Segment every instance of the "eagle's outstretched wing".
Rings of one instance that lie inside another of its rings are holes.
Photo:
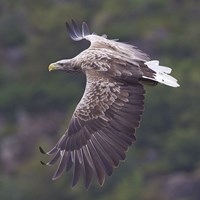
[[[53,165],[60,157],[60,162],[57,170],[52,179],[57,179],[66,170],[73,168],[72,186],[76,185],[82,172],[84,179],[86,189],[90,186],[93,175],[95,174],[100,185],[103,185],[105,178],[105,174],[110,176],[114,168],[118,166],[120,160],[124,160],[126,155],[125,154],[128,148],[135,140],[135,129],[139,126],[140,120],[144,107],[144,91],[143,87],[140,83],[128,84],[125,82],[120,82],[108,77],[98,76],[91,73],[87,73],[87,82],[85,92],[81,100],[76,109],[70,122],[69,128],[54,148],[46,154],[54,154],[53,159],[46,165]]]

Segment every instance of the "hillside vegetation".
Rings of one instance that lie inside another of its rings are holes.
[[[200,200],[200,116],[200,66],[200,27],[199,23],[200,15],[200,0],[148,0],[95,0],[43,0],[39,1],[29,0],[1,0],[0,5],[0,157],[0,200],[44,200],[48,199],[71,200],[80,199],[115,200]],[[88,23],[91,30],[99,34],[107,34],[109,38],[114,39],[118,38],[123,42],[127,42],[148,53],[152,59],[159,59],[162,65],[169,66],[173,69],[172,73],[182,87],[175,89],[160,85],[146,88],[145,110],[140,127],[137,131],[137,141],[128,152],[126,162],[122,163],[112,176],[107,178],[105,185],[101,189],[94,183],[89,191],[85,191],[81,184],[72,190],[70,186],[70,174],[65,174],[56,182],[50,180],[56,167],[45,168],[38,161],[46,159],[38,152],[38,147],[43,146],[46,150],[53,146],[64,132],[74,108],[83,93],[85,85],[85,79],[83,75],[78,75],[62,73],[48,73],[48,64],[58,60],[75,56],[89,45],[86,41],[77,42],[71,41],[66,32],[65,21],[70,21],[72,18],[81,24],[83,20]]]

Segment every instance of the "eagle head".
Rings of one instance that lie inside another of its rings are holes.
[[[60,71],[73,72],[77,72],[81,71],[81,68],[75,65],[75,62],[74,64],[73,59],[63,59],[65,60],[61,60],[54,63],[51,63],[48,68],[49,71],[56,71],[56,70]]]

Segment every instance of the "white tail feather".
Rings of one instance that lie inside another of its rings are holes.
[[[151,69],[156,72],[154,77],[153,78],[151,77],[143,76],[143,78],[144,78],[156,81],[163,84],[173,87],[177,87],[181,86],[177,83],[177,80],[173,77],[169,75],[171,73],[172,69],[168,67],[162,66],[159,65],[159,61],[157,60],[153,60],[151,61],[145,62],[146,65]]]

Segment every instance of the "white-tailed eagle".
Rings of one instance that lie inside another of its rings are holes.
[[[89,28],[84,21],[82,25],[82,31],[72,19],[72,24],[65,23],[71,39],[78,41],[84,39],[91,41],[91,46],[72,59],[66,59],[58,61],[49,65],[49,71],[58,70],[69,72],[79,72],[85,74],[87,81],[84,95],[75,110],[68,127],[65,133],[58,142],[49,152],[45,152],[40,148],[41,152],[54,156],[48,163],[42,163],[48,165],[53,165],[56,161],[60,159],[58,167],[53,177],[54,180],[60,177],[64,171],[69,171],[72,167],[73,171],[72,186],[76,185],[82,173],[85,187],[89,189],[93,175],[95,175],[100,185],[104,184],[106,173],[109,177],[115,168],[119,165],[119,162],[125,159],[128,148],[135,140],[135,131],[139,126],[144,107],[144,94],[145,92],[143,84],[147,83],[153,85],[160,83],[174,87],[179,87],[176,79],[169,75],[171,72],[171,68],[158,65],[159,61],[150,59],[147,55],[139,50],[134,46],[113,40],[108,40],[106,35],[100,36],[94,34],[90,34]]]

